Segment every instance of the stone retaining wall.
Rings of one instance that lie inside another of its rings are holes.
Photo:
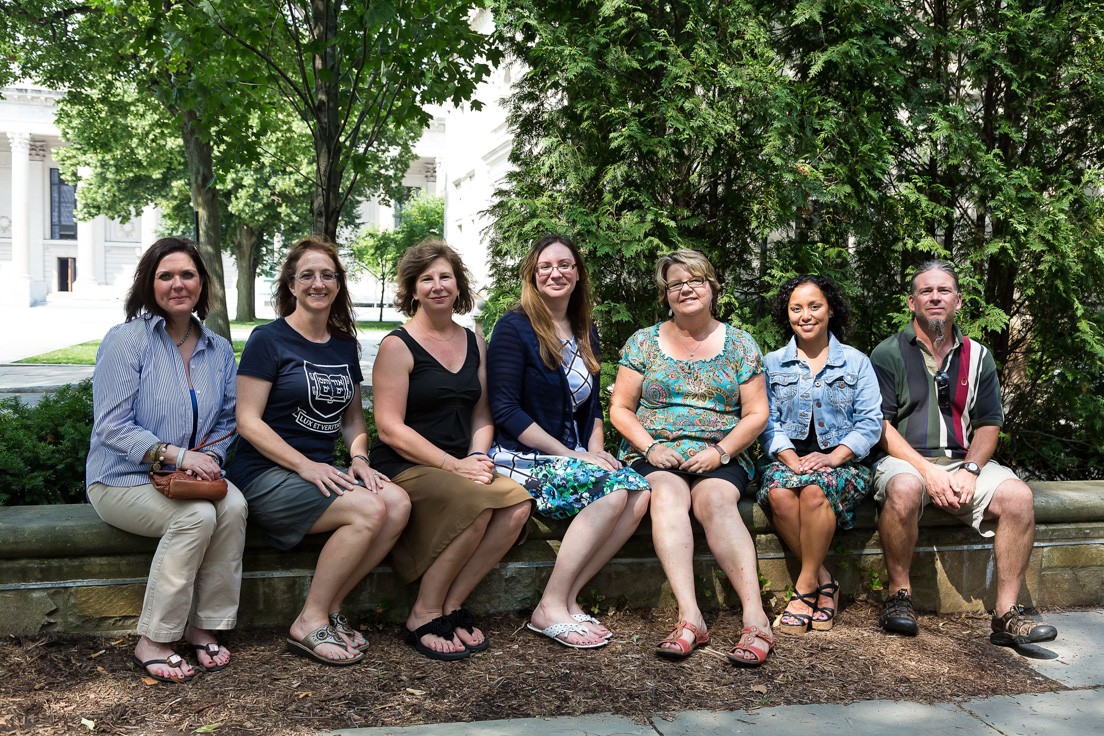
[[[148,566],[157,540],[135,536],[102,523],[89,505],[0,508],[0,635],[25,635],[46,631],[114,634],[133,631],[141,606]],[[1020,602],[1037,606],[1104,606],[1104,482],[1032,483],[1036,501],[1037,535]],[[919,607],[946,612],[979,610],[993,606],[995,570],[991,544],[940,511],[930,508],[924,515],[912,570],[916,601]],[[294,617],[303,602],[322,540],[310,538],[292,552],[281,553],[267,547],[253,527],[247,536],[240,625],[284,625]],[[474,610],[488,612],[526,608],[539,599],[566,524],[534,518],[527,543],[513,550],[476,590],[469,603]],[[656,607],[674,602],[651,544],[648,520],[583,593],[607,606]],[[826,564],[841,579],[843,595],[869,593],[885,570],[878,541],[875,506],[866,502],[858,511],[854,530],[837,533]],[[387,567],[379,567],[353,592],[348,609],[355,617],[376,616],[386,620],[403,620],[417,588],[399,586]],[[785,552],[763,511],[750,502],[743,502],[740,512],[756,540],[762,577],[778,595],[797,575],[796,561]],[[707,608],[736,604],[736,599],[698,532],[695,569],[699,596]]]

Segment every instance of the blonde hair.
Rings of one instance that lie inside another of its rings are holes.
[[[659,293],[659,301],[664,308],[669,308],[667,285],[667,273],[672,266],[678,265],[683,267],[693,278],[701,278],[710,285],[713,304],[720,292],[720,285],[713,266],[702,252],[690,249],[681,249],[660,255],[656,268],[655,277]]]
[[[522,284],[520,305],[531,324],[538,340],[542,362],[550,369],[557,369],[563,362],[563,346],[556,334],[551,312],[536,288],[536,270],[541,253],[551,245],[559,243],[571,251],[576,267],[577,281],[568,304],[567,314],[579,353],[592,376],[600,372],[600,364],[591,346],[590,331],[592,319],[589,276],[579,250],[569,237],[561,235],[545,235],[534,242],[519,269]]]

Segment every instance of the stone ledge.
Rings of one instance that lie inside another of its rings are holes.
[[[5,508],[0,514],[0,634],[28,634],[45,631],[110,633],[133,630],[156,540],[129,534],[103,523],[89,504]],[[1104,482],[1032,483],[1036,498],[1036,540],[1021,601],[1033,605],[1104,605]],[[946,514],[931,508],[924,515],[912,571],[918,606],[943,611],[968,611],[992,606],[994,568],[991,544]],[[324,535],[316,535],[287,553],[268,548],[255,527],[247,532],[240,624],[278,626],[294,616],[305,596]],[[527,543],[511,551],[474,593],[469,604],[477,611],[498,611],[525,608],[537,600],[550,572],[567,522],[533,518]],[[648,520],[584,591],[584,598],[635,607],[668,605],[673,601],[651,543]],[[844,594],[870,592],[884,572],[873,502],[859,507],[854,529],[836,534],[826,563],[841,581]],[[791,584],[799,569],[774,533],[767,515],[753,502],[740,503],[741,514],[755,538],[761,575],[777,594]],[[354,614],[401,620],[416,593],[416,585],[401,587],[386,566],[379,567],[353,592],[348,607]],[[699,531],[695,549],[695,575],[704,606],[736,604],[735,593],[718,569]]]

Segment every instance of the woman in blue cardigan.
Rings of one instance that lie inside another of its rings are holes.
[[[574,518],[562,540],[556,565],[527,627],[570,648],[596,648],[606,644],[612,632],[582,610],[576,600],[584,584],[596,574],[632,535],[646,511],[650,494],[647,482],[604,450],[603,415],[600,400],[600,366],[598,336],[591,319],[590,281],[580,254],[570,237],[549,234],[535,241],[520,268],[522,287],[520,304],[496,322],[488,350],[488,393],[497,434],[490,454],[499,472],[522,484],[536,500],[539,513],[552,518]]]

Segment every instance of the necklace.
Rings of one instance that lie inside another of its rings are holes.
[[[183,345],[187,340],[190,334],[192,328],[192,324],[190,318],[189,320],[188,328],[184,336],[181,341],[175,343],[178,348]]]
[[[712,330],[712,322],[711,322],[702,338],[697,341],[697,345],[691,350],[683,336],[680,329],[672,321],[672,325],[676,330],[676,334],[688,352],[689,354],[689,360],[693,360],[696,350],[699,349],[704,342],[708,337]],[[687,335],[692,339],[694,339],[692,335]]]
[[[455,333],[451,337],[445,338],[438,337],[429,332],[427,329],[420,325],[419,326],[419,330],[423,332],[427,336],[439,342],[446,343],[451,341],[455,337]]]

